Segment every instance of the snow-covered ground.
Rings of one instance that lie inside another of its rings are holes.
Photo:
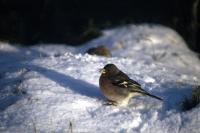
[[[192,88],[196,85],[200,84],[200,62],[196,55],[188,49],[182,38],[174,31],[168,28],[157,25],[130,25],[113,29],[104,30],[102,36],[78,47],[72,47],[64,45],[38,45],[30,47],[22,47],[5,43],[0,43],[0,132],[7,133],[31,133],[40,132],[45,133],[54,132],[59,133],[74,132],[97,132],[101,133],[106,132],[118,132],[123,133],[127,132],[138,133],[200,133],[200,106],[185,112],[181,111],[181,101],[186,97],[191,95]],[[100,74],[98,70],[108,63],[113,63],[135,80],[141,84],[143,88],[151,93],[163,98],[164,102],[148,97],[137,97],[132,99],[127,107],[109,106],[104,105],[106,99],[101,92],[98,84]],[[109,58],[85,54],[86,49],[100,45],[105,45],[111,50],[113,57]]]

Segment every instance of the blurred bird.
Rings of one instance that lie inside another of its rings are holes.
[[[91,55],[97,55],[101,56],[110,57],[112,56],[110,50],[104,46],[103,45],[99,45],[101,46],[91,48],[86,51],[86,53],[90,54]]]
[[[108,100],[108,103],[106,104],[113,105],[127,105],[129,101],[132,97],[140,95],[149,96],[153,98],[155,98],[159,100],[163,100],[162,99],[149,93],[141,88],[141,85],[135,81],[131,79],[124,73],[120,70],[113,64],[106,64],[103,69],[99,70],[101,71],[101,75],[99,81],[99,85],[101,90],[105,96]]]

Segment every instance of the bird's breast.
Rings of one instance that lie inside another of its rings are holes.
[[[128,91],[127,93],[123,93],[125,92],[121,90],[124,89],[117,86],[114,86],[110,80],[109,79],[109,78],[102,76],[100,76],[99,83],[100,88],[102,92],[105,96],[107,98],[110,100],[118,102],[120,102],[125,99],[126,99],[129,94],[128,95]]]

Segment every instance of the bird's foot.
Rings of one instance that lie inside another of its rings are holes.
[[[112,105],[113,106],[117,106],[117,102],[109,100],[107,100],[107,102],[102,105],[111,106]]]

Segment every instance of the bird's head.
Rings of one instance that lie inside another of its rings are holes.
[[[119,73],[121,71],[113,64],[108,64],[104,66],[104,68],[100,70],[101,74],[107,76],[113,76]]]

